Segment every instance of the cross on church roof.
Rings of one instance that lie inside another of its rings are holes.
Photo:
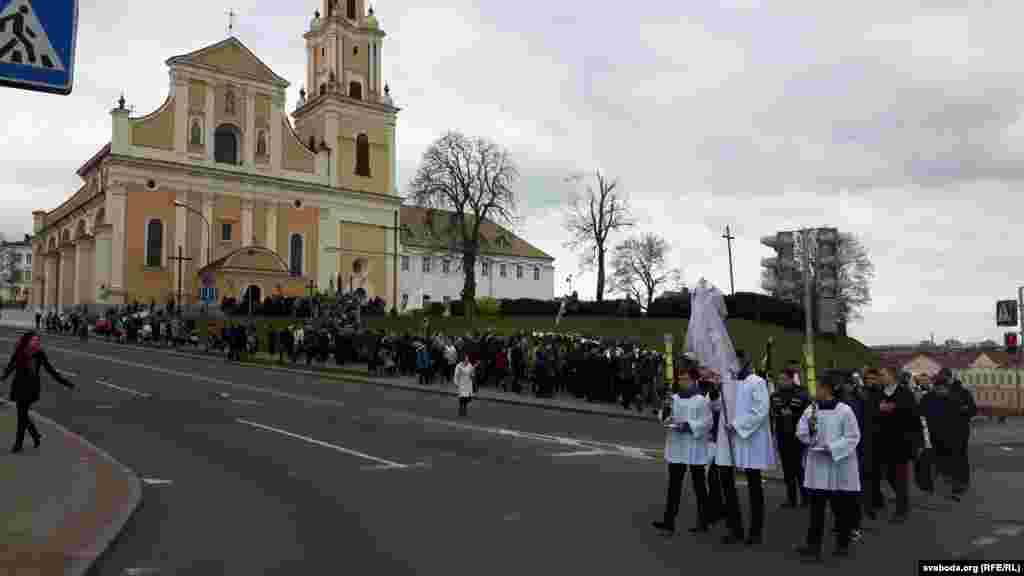
[[[234,18],[238,15],[233,9],[229,9],[226,13],[229,21],[228,26],[228,35],[233,37],[234,31]]]

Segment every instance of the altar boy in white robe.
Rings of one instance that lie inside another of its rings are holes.
[[[712,426],[712,413],[708,398],[698,386],[696,368],[683,373],[680,381],[676,382],[677,393],[671,397],[671,409],[662,412],[662,421],[667,429],[665,456],[669,470],[669,485],[663,521],[653,523],[654,527],[669,535],[674,533],[676,516],[679,510],[683,479],[689,469],[697,504],[697,521],[690,533],[708,532],[707,491],[704,466],[708,463],[709,453],[706,437]]]
[[[838,531],[837,545],[834,553],[838,556],[848,555],[855,518],[855,508],[861,487],[856,449],[861,437],[855,413],[850,406],[835,399],[834,391],[842,382],[842,374],[828,373],[818,385],[816,391],[817,401],[806,409],[798,424],[797,437],[806,445],[804,486],[810,496],[810,517],[806,543],[797,550],[802,557],[821,559],[826,501],[831,507]]]
[[[743,352],[736,352],[741,368],[734,379],[723,378],[721,419],[717,438],[715,460],[718,465],[724,499],[727,525],[729,532],[723,539],[723,543],[730,544],[744,541],[743,521],[740,512],[735,480],[736,470],[744,470],[749,492],[751,521],[750,531],[745,542],[748,546],[762,543],[765,504],[761,472],[775,468],[775,452],[769,421],[770,397],[766,381],[752,372],[749,361]]]

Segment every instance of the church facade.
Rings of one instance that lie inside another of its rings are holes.
[[[148,115],[133,118],[122,99],[113,111],[111,141],[77,170],[85,184],[55,210],[34,212],[32,295],[35,306],[60,309],[81,305],[198,303],[202,294],[209,299],[302,295],[339,285],[361,287],[390,306],[397,302],[400,211],[395,157],[397,112],[380,75],[384,34],[363,0],[325,0],[305,33],[307,55],[306,86],[289,118],[284,90],[290,85],[234,37],[167,61],[171,86],[164,104]]]

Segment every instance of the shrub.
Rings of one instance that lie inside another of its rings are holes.
[[[444,315],[445,309],[445,304],[441,302],[431,302],[427,311],[427,315],[434,317],[440,317]]]
[[[523,299],[506,299],[501,301],[500,310],[502,316],[553,316],[557,313],[560,306],[560,302],[552,300]]]
[[[456,317],[461,317],[465,316],[465,303],[461,300],[452,300],[450,303],[450,312],[451,316]]]
[[[689,318],[691,310],[690,305],[691,304],[689,296],[672,296],[655,299],[651,304],[647,312],[648,317],[655,318]]]
[[[489,297],[482,297],[476,299],[477,314],[482,317],[497,317],[500,311],[500,305],[497,299]]]

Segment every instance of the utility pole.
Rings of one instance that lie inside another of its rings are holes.
[[[802,249],[802,255],[804,290],[805,329],[805,362],[807,369],[806,379],[808,392],[813,399],[816,389],[816,379],[814,349],[814,340],[812,306],[812,280],[813,266],[811,253],[812,245],[812,236],[815,230],[805,229],[799,232]]]
[[[182,307],[183,277],[182,265],[186,261],[191,261],[192,257],[183,257],[182,253],[183,251],[183,247],[178,245],[178,253],[176,257],[169,258],[168,260],[177,261],[178,270],[177,309],[179,316],[181,315]]]
[[[731,242],[736,238],[730,234],[730,227],[726,226],[725,234],[722,237],[727,240],[728,253],[729,259],[730,282],[731,290],[731,294],[735,294],[733,264],[733,260],[731,246]]]

